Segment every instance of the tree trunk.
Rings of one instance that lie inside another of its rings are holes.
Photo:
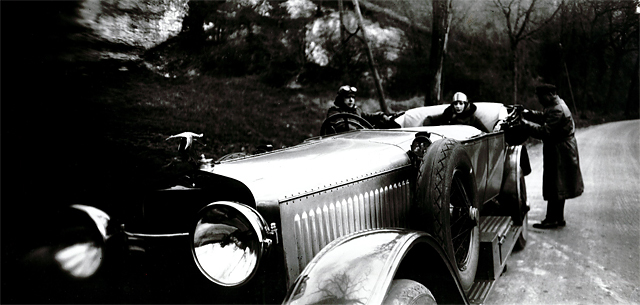
[[[344,72],[341,77],[344,82],[345,76],[348,75],[348,65],[346,65],[346,60],[345,43],[346,45],[345,37],[344,12],[343,0],[338,0],[339,18],[339,28],[340,38],[339,55],[338,53],[339,59],[339,69]]]
[[[518,102],[518,64],[519,58],[517,52],[517,44],[516,44],[512,46],[512,65],[513,63],[512,72],[512,76],[513,96],[513,104],[517,104]]]
[[[639,102],[640,98],[639,86],[640,78],[640,60],[636,59],[635,71],[633,74],[629,89],[625,114],[627,118],[637,118],[639,111],[640,106]]]
[[[616,93],[617,85],[619,81],[618,76],[619,75],[622,58],[622,54],[618,52],[614,52],[614,57],[613,62],[611,65],[611,74],[608,85],[607,94],[604,100],[605,102],[605,114],[609,113],[615,109],[611,108],[617,105],[611,101],[616,97]]]
[[[541,22],[534,22],[530,19],[535,10],[536,0],[527,1],[521,0],[510,0],[508,4],[504,4],[499,0],[494,0],[494,4],[501,10],[505,18],[507,32],[509,37],[512,55],[513,103],[517,105],[518,99],[518,69],[519,63],[518,46],[521,41],[525,41],[531,39],[532,35],[540,30],[553,19],[563,6],[563,4],[559,5],[555,10],[552,15]],[[513,17],[515,13],[515,19],[512,24]],[[535,24],[529,27],[530,22]],[[523,8],[526,4],[529,8]]]
[[[438,104],[442,97],[442,79],[444,58],[446,54],[446,47],[448,40],[449,29],[452,18],[451,8],[452,0],[433,0],[432,4],[433,10],[433,21],[432,32],[431,51],[429,61],[429,68],[430,74],[427,86],[427,94],[425,94],[425,106]]]
[[[344,43],[345,38],[344,27],[343,23],[344,13],[343,0],[338,0],[339,16],[340,20],[339,24],[340,38],[341,43]]]
[[[391,112],[386,103],[380,77],[378,73],[370,46],[366,36],[366,32],[364,26],[364,21],[359,7],[358,0],[352,0],[354,5],[355,11],[357,15],[358,19],[359,26],[362,33],[362,37],[365,47],[367,51],[367,55],[370,68],[373,74],[376,88],[379,100],[381,110],[386,114],[390,114]]]
[[[182,31],[188,38],[188,40],[198,42],[203,39],[204,35],[204,31],[203,26],[205,17],[206,3],[202,2],[194,1],[190,1],[188,4],[189,7],[187,15],[184,18],[182,24]]]

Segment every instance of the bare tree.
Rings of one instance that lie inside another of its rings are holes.
[[[552,20],[563,5],[563,2],[555,9],[551,16],[539,22],[535,22],[532,20],[536,7],[537,0],[532,0],[527,7],[525,0],[493,0],[495,5],[500,9],[505,19],[507,31],[509,39],[512,56],[513,103],[517,103],[518,97],[518,90],[517,86],[519,73],[518,72],[519,61],[518,48],[521,42],[530,39],[534,33],[536,33]]]
[[[354,5],[355,10],[358,20],[359,28],[362,32],[362,37],[359,37],[363,43],[365,47],[369,65],[373,75],[378,96],[381,110],[386,114],[390,114],[391,112],[386,103],[384,93],[382,86],[380,77],[376,67],[372,52],[369,43],[367,39],[365,30],[364,25],[364,21],[360,9],[359,5],[358,0],[352,0]]]
[[[453,15],[452,4],[452,0],[432,0],[433,16],[433,25],[431,30],[412,19],[397,13],[389,9],[385,9],[365,0],[360,0],[359,3],[367,9],[377,13],[383,14],[390,19],[404,25],[408,26],[408,31],[431,34],[432,41],[431,46],[431,53],[429,58],[428,77],[425,88],[425,105],[432,105],[437,103],[442,97],[442,80],[444,59],[446,55],[448,36]],[[405,9],[405,15],[409,15],[406,10],[407,4],[402,2]]]
[[[620,80],[622,78],[620,73],[626,54],[638,51],[638,16],[635,10],[638,4],[630,1],[620,0],[616,1],[606,1],[599,10],[604,18],[605,24],[605,39],[607,47],[613,56],[610,66],[611,75],[606,96],[611,97],[615,95],[615,91],[619,89],[618,85],[625,82]]]
[[[428,91],[425,97],[425,105],[434,105],[442,99],[442,74],[444,59],[446,55],[448,38],[451,22],[453,16],[452,5],[452,0],[432,0],[433,14],[433,18],[431,50],[429,60],[429,70]]]

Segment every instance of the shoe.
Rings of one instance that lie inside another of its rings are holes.
[[[564,220],[560,221],[553,221],[545,219],[541,222],[536,224],[533,224],[533,228],[542,229],[551,229],[556,228],[559,226],[565,226],[566,224],[566,222]]]

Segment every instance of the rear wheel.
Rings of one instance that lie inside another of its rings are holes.
[[[422,304],[427,305],[436,305],[437,303],[431,292],[423,285],[415,281],[406,279],[400,279],[398,280],[394,280],[391,287],[387,293],[383,302],[383,305],[418,305]]]
[[[527,241],[528,237],[528,229],[527,227],[528,217],[526,214],[523,220],[524,220],[524,224],[522,228],[522,231],[513,249],[518,251],[523,250],[526,246]]]
[[[528,211],[526,187],[525,178],[522,174],[519,180],[518,191],[517,198],[518,196],[518,201],[515,210],[513,213],[512,217],[514,224],[522,226],[522,231],[515,245],[514,250],[521,250],[525,248],[528,237],[528,231],[527,227],[528,217]]]
[[[414,221],[416,227],[425,230],[439,240],[454,264],[464,290],[468,291],[474,282],[479,256],[479,210],[475,194],[476,186],[470,159],[460,143],[450,138],[434,142],[424,154],[417,180],[416,198],[416,206],[420,211]]]
[[[522,230],[514,246],[514,250],[521,250],[525,248],[528,237],[528,213],[529,207],[527,204],[527,197],[525,177],[523,176],[521,168],[517,174],[520,177],[517,179],[516,194],[503,194],[498,198],[502,211],[503,215],[510,215],[514,225],[518,226],[522,226]]]

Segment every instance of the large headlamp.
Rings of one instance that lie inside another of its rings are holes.
[[[35,246],[24,258],[26,263],[35,266],[47,267],[51,266],[60,271],[69,278],[80,280],[90,278],[98,272],[104,260],[104,249],[105,243],[110,236],[107,230],[110,218],[106,213],[93,207],[82,205],[72,205],[70,209],[61,211],[54,223],[50,223],[47,232],[42,233],[48,236],[47,243]]]
[[[82,212],[92,220],[85,226],[79,226],[73,227],[69,235],[71,239],[55,251],[54,258],[64,272],[77,279],[87,278],[95,274],[103,262],[104,249],[104,245],[109,236],[107,229],[110,218],[106,213],[96,208],[88,206],[75,204],[70,207]]]
[[[209,204],[198,213],[198,220],[190,234],[192,245],[192,254],[199,269],[209,280],[223,286],[239,286],[250,280],[257,271],[261,258],[272,242],[267,235],[269,230],[264,220],[257,211],[247,206],[233,202],[221,201]]]

